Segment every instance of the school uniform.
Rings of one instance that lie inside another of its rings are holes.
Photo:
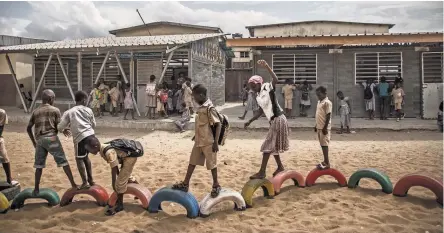
[[[326,122],[326,118],[327,114],[332,113],[332,103],[327,97],[321,101],[318,101],[315,119],[316,121],[316,126],[318,138],[319,141],[321,146],[328,146],[330,141],[331,135],[331,117],[330,117],[327,128],[327,134],[325,135],[323,134],[322,129],[323,129]]]
[[[114,108],[116,108],[118,104],[120,93],[119,89],[117,87],[113,87],[109,92],[110,97],[112,106]]]
[[[296,87],[292,85],[286,84],[282,89],[282,94],[284,94],[285,103],[284,106],[287,109],[292,109],[293,103],[292,104],[293,97],[293,93],[296,88]]]
[[[156,95],[156,90],[155,92],[156,84],[154,83],[150,83],[146,84],[146,90],[147,100],[147,104],[146,106],[150,108],[156,108],[157,104]]]
[[[8,163],[10,162],[5,145],[5,142],[3,137],[2,136],[2,132],[0,132],[0,163]],[[8,118],[5,110],[1,109],[0,110],[0,127],[4,127],[4,125],[8,124]]]

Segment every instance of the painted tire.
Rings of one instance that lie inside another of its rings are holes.
[[[26,189],[25,189],[16,196],[13,201],[11,205],[12,210],[13,209],[18,209],[23,207],[26,199],[33,198],[44,199],[49,202],[48,203],[49,206],[54,206],[59,204],[60,203],[60,199],[57,193],[54,191],[50,189],[46,188],[42,188],[37,196],[33,196],[32,193],[33,189],[32,188],[28,188]]]
[[[167,201],[174,202],[183,206],[187,211],[187,218],[194,218],[198,217],[199,213],[199,205],[195,197],[191,193],[178,190],[175,190],[170,187],[165,187],[155,192],[152,197],[148,207],[148,212],[153,213],[158,213],[159,210],[162,210],[161,205],[162,201]]]
[[[378,182],[381,186],[384,193],[391,194],[393,191],[393,187],[392,183],[387,175],[380,171],[376,169],[370,168],[366,168],[364,169],[360,169],[352,174],[348,181],[348,187],[351,188],[355,188],[359,185],[359,181],[363,178],[369,178],[374,180]]]
[[[21,191],[21,187],[19,183],[18,185],[11,187],[6,188],[1,190],[0,192],[10,201],[14,199],[20,192]]]
[[[4,194],[0,192],[0,213],[6,213],[9,209],[9,202],[5,195]]]
[[[443,183],[440,181],[436,179],[429,177],[421,175],[411,174],[413,175],[407,175],[403,177],[396,183],[394,188],[393,191],[393,195],[397,196],[402,197],[406,196],[410,188],[416,186],[420,186],[426,188],[430,190],[435,194],[437,198],[437,202],[442,205],[443,205]]]
[[[342,173],[337,170],[332,168],[321,170],[315,168],[307,175],[306,180],[306,186],[308,186],[309,187],[314,185],[316,180],[321,176],[328,175],[329,175],[335,178],[338,182],[339,186],[344,187],[348,186],[347,185],[347,181],[345,177]]]
[[[246,204],[244,200],[244,199],[240,193],[229,189],[226,189],[222,188],[219,194],[216,198],[211,198],[211,193],[207,194],[203,200],[199,203],[200,215],[201,217],[205,217],[209,216],[212,212],[211,213],[211,208],[220,203],[224,201],[233,201],[235,205],[235,210],[239,210],[242,211],[246,209]]]
[[[102,187],[98,185],[94,185],[87,189],[83,189],[79,190],[71,188],[66,191],[62,197],[60,202],[60,206],[65,206],[71,203],[75,195],[82,194],[86,194],[92,196],[96,201],[99,206],[106,206],[109,198],[109,196],[106,190]]]
[[[252,198],[255,191],[260,187],[262,188],[264,195],[264,197],[267,197],[272,198],[275,194],[274,188],[272,183],[267,179],[252,179],[254,180],[249,180],[244,186],[242,190],[241,194],[244,199],[246,203],[247,208],[249,208],[253,207],[253,203]]]
[[[152,195],[148,188],[136,183],[129,183],[127,186],[127,190],[124,194],[129,194],[134,196],[138,198],[140,200],[141,204],[144,209],[148,209],[149,204],[152,197]],[[108,201],[108,205],[111,207],[115,206],[117,199],[117,193],[113,192]]]
[[[292,179],[294,182],[295,186],[301,187],[305,187],[305,179],[303,175],[302,174],[295,171],[290,170],[288,171],[284,171],[279,173],[270,180],[272,183],[274,188],[275,194],[276,195],[278,195],[280,192],[281,187],[283,183],[284,182],[289,179]]]

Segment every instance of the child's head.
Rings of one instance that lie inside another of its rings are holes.
[[[250,89],[251,90],[257,93],[260,92],[263,82],[263,78],[261,76],[255,75],[248,80],[249,87]]]
[[[370,78],[366,80],[366,82],[367,84],[371,84],[372,82],[372,78],[371,80]]]
[[[319,86],[316,90],[316,94],[319,100],[322,100],[326,98],[327,94],[327,89],[323,86]]]
[[[126,89],[129,90],[130,88],[130,83],[126,83]]]
[[[75,92],[75,98],[76,104],[78,104],[85,105],[86,106],[88,97],[87,93],[83,91],[79,91]]]
[[[308,82],[309,81],[305,80],[303,81],[303,85],[308,86]]]
[[[386,81],[385,75],[384,77],[383,75],[380,79],[380,82],[385,83]]]
[[[186,81],[185,84],[189,87],[191,87],[191,85],[190,81]]]
[[[156,79],[155,75],[150,75],[150,83],[153,83]]]
[[[440,111],[443,111],[443,101],[441,101],[439,108]]]
[[[45,104],[53,105],[55,98],[55,94],[51,89],[47,89],[42,92],[42,103]]]
[[[183,78],[185,74],[184,72],[180,72],[179,74],[179,78]]]
[[[337,94],[338,98],[342,100],[343,98],[344,100],[344,95],[342,91],[338,91]]]
[[[115,83],[111,83],[110,86],[110,88],[113,88],[117,85]]]
[[[88,152],[92,154],[97,154],[100,150],[100,146],[101,148],[100,141],[94,136],[96,135],[92,135],[85,138],[85,148]]]
[[[96,86],[94,87],[99,88],[100,86],[100,82],[94,85]]]
[[[182,102],[181,106],[184,108],[186,108],[186,103],[184,102]]]
[[[100,84],[104,84],[104,78],[100,78],[99,81]]]
[[[397,89],[401,87],[401,83],[397,82],[395,85]]]
[[[285,83],[289,85],[293,84],[292,83],[291,79],[286,79]]]
[[[200,105],[204,104],[207,100],[207,90],[202,84],[198,84],[193,88],[192,93],[193,96],[195,101]]]

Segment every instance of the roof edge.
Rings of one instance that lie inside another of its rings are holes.
[[[380,23],[374,23],[358,22],[346,21],[318,20],[313,20],[311,21],[304,21],[290,22],[284,23],[266,24],[262,25],[246,26],[245,28],[250,30],[250,29],[266,27],[279,26],[296,24],[309,23],[323,22],[334,23],[353,24],[375,25],[384,25],[389,26],[389,29],[393,28],[395,25],[396,24]]]
[[[198,28],[212,30],[216,30],[220,32],[220,33],[224,32],[218,27],[204,26],[200,25],[186,24],[179,23],[166,21],[156,21],[158,22],[153,22],[145,24],[138,25],[129,27],[111,30],[110,29],[109,33],[114,35],[119,32],[122,32],[127,31],[133,29],[141,28],[149,26],[160,25],[164,24],[167,25],[184,26],[182,27]]]

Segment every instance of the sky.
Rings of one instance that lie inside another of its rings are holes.
[[[26,2],[0,2],[0,35],[8,35],[43,39],[54,40],[59,40],[85,38],[107,36],[109,30],[143,24],[136,11],[138,8],[145,22],[166,21],[219,27],[226,33],[242,33],[244,37],[249,36],[245,26],[312,20],[324,20],[347,21],[374,23],[385,23],[396,24],[390,32],[430,32],[443,31],[443,2],[390,2],[386,1],[378,2],[230,2],[226,1],[216,2],[174,2],[170,1],[162,2],[90,2],[86,1],[72,2]]]

